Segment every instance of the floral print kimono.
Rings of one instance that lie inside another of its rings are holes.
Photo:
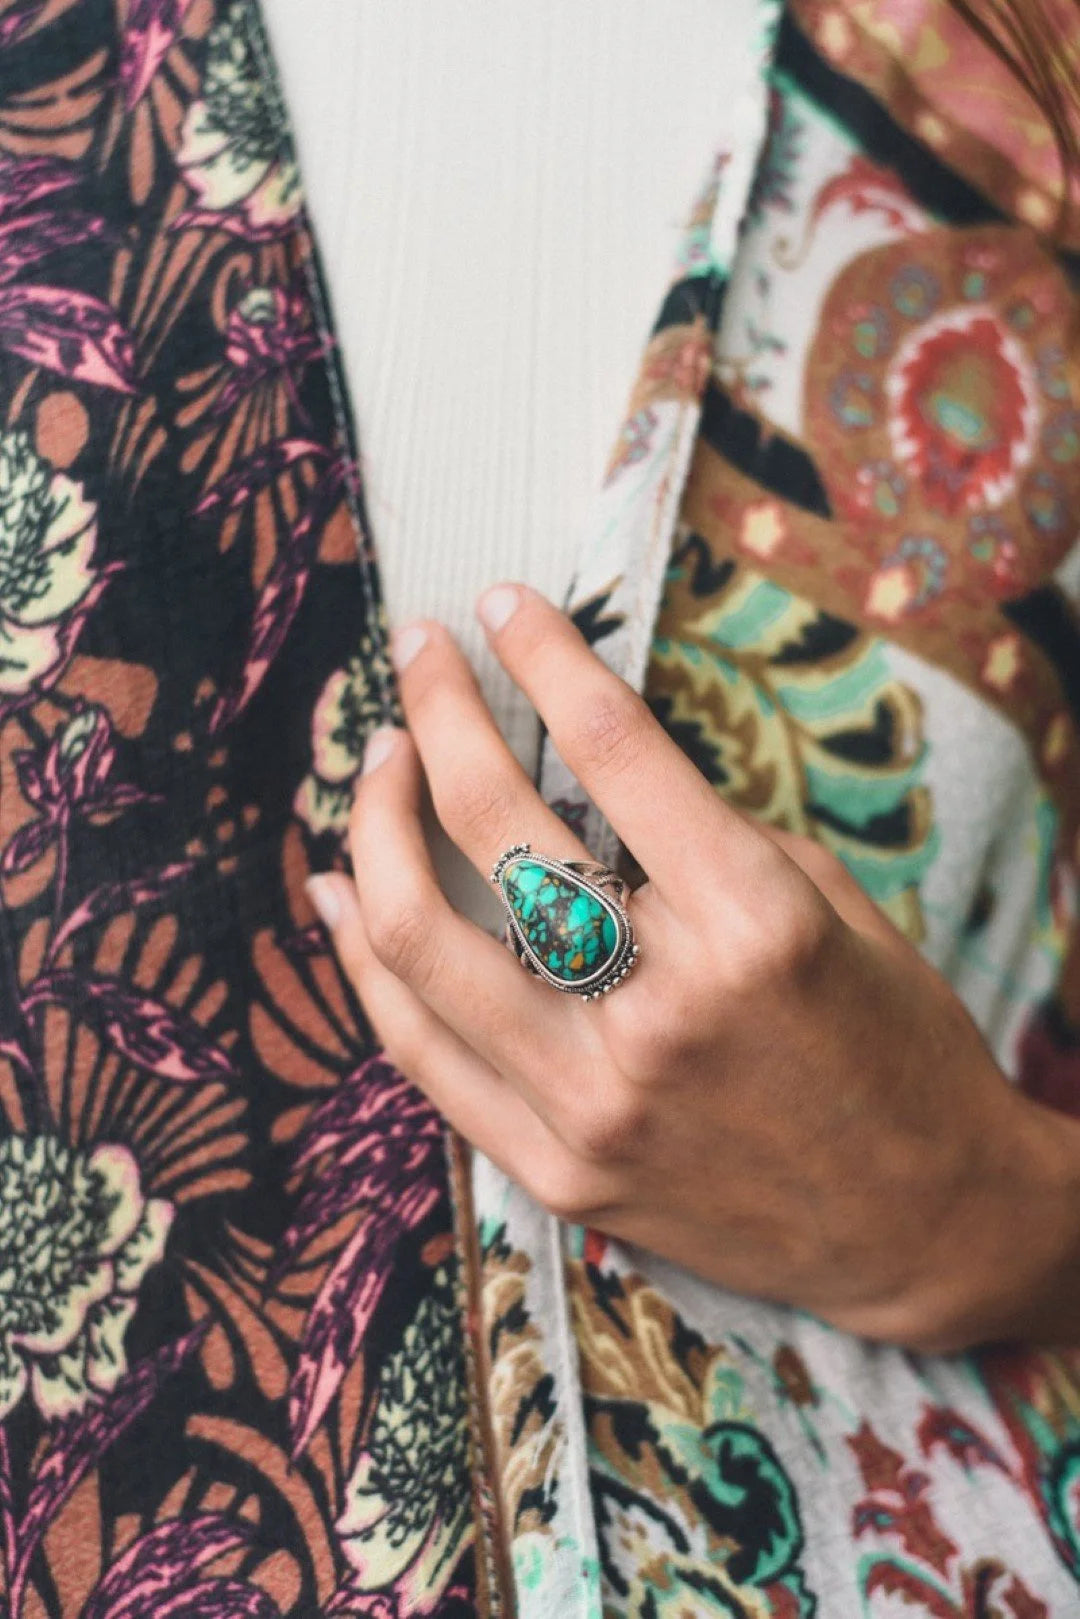
[[[730,1296],[644,1254],[554,1221],[461,1144],[379,1052],[302,894],[305,875],[335,865],[365,735],[397,712],[348,404],[277,84],[252,0],[0,0],[0,1612],[8,1619],[407,1619],[942,1616],[1059,1619],[1080,1613],[1080,1351],[922,1357],[853,1340],[800,1313]],[[1080,211],[1038,110],[943,0],[769,0],[618,439],[571,599],[579,623],[725,797],[765,821],[822,839],[957,989],[1011,1076],[1049,1106],[1080,1112],[1080,948],[1076,917],[1080,776],[1080,394],[1076,338]],[[602,859],[617,859],[610,832],[549,752],[542,788]]]

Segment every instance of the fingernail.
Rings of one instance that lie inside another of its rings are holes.
[[[336,881],[326,874],[318,874],[307,878],[305,885],[306,891],[313,906],[326,928],[332,932],[341,918],[341,903]]]
[[[396,631],[391,640],[390,650],[393,663],[399,672],[404,671],[420,651],[428,639],[427,631],[422,624],[410,624]]]
[[[477,613],[488,630],[494,634],[504,627],[521,602],[521,591],[513,585],[498,585],[485,592],[477,602]]]
[[[387,759],[395,746],[397,730],[394,726],[387,725],[377,728],[370,736],[366,744],[363,756],[361,774],[365,776],[370,774]]]

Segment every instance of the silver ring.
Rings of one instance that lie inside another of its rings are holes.
[[[640,954],[626,906],[629,888],[616,872],[601,864],[577,861],[567,862],[533,852],[528,843],[517,843],[501,853],[490,874],[508,915],[505,937],[524,967],[558,990],[591,1000],[609,992],[626,978]]]

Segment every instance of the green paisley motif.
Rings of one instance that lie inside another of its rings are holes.
[[[801,1549],[802,1534],[796,1496],[788,1476],[771,1445],[758,1430],[744,1422],[719,1422],[699,1431],[676,1423],[665,1425],[659,1439],[660,1447],[699,1481],[698,1490],[707,1501],[706,1516],[714,1518],[718,1527],[745,1516],[754,1520],[757,1532],[729,1558],[730,1573],[742,1583],[762,1586],[782,1577],[790,1568],[795,1554]]]
[[[816,1598],[806,1586],[802,1564],[805,1546],[797,1493],[785,1467],[748,1408],[740,1366],[728,1344],[709,1344],[683,1320],[664,1297],[640,1277],[609,1272],[572,1260],[567,1271],[584,1391],[591,1478],[604,1581],[604,1612],[608,1619],[686,1619],[690,1615],[738,1615],[740,1619],[768,1619],[773,1614],[810,1619],[818,1612]]]
[[[1080,1527],[1077,1523],[1075,1507],[1080,1495],[1080,1439],[1073,1438],[1072,1442],[1061,1448],[1053,1459],[1045,1486],[1046,1490],[1049,1523],[1061,1551],[1073,1573],[1080,1575]]]
[[[910,938],[922,937],[919,885],[939,847],[924,775],[927,754],[919,698],[891,675],[884,643],[794,595],[757,572],[728,561],[713,565],[705,540],[690,534],[680,542],[670,567],[652,651],[646,693],[659,719],[727,800],[765,822],[817,840],[839,857],[853,876]]]

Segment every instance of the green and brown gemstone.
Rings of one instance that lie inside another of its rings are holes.
[[[514,848],[497,864],[495,880],[512,919],[514,934],[532,961],[561,986],[572,989],[594,984],[600,988],[608,975],[622,976],[618,970],[624,959],[632,959],[625,921],[617,907],[603,896],[595,885],[585,882],[559,862],[547,862],[524,848]]]

